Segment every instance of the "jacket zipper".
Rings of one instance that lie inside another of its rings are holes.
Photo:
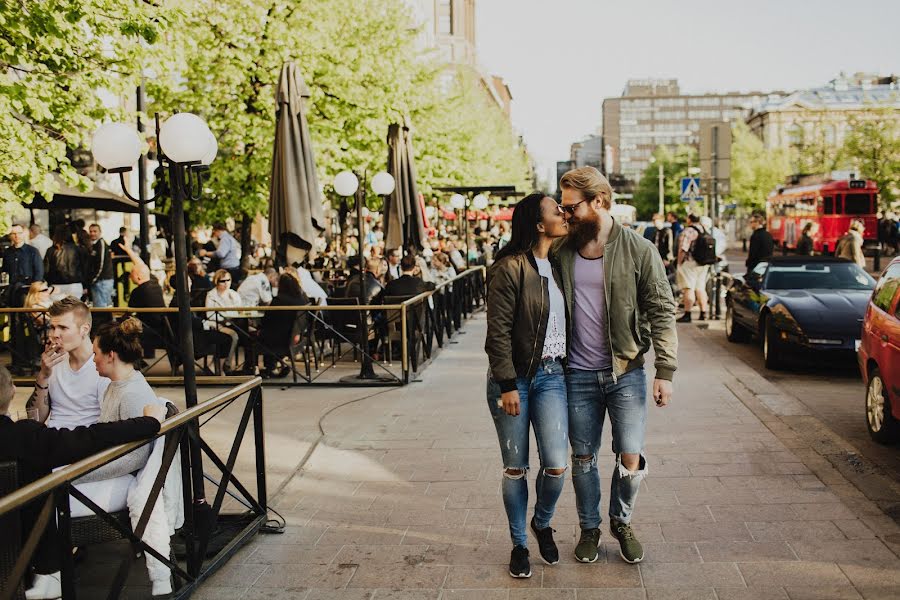
[[[603,266],[604,272],[605,301],[607,310],[606,315],[606,332],[611,356],[613,384],[617,384],[617,378],[615,358],[615,353],[613,347],[611,335],[610,308],[610,280],[607,268],[608,261],[605,260],[605,259],[609,254],[605,249],[604,254],[604,260]]]
[[[534,362],[537,345],[537,336],[539,332],[540,324],[539,320],[537,328],[534,335],[534,343],[532,353],[532,357],[529,366],[528,370],[529,376],[531,376],[532,368]],[[544,277],[539,274],[539,276],[541,283],[541,294],[540,319],[542,320],[544,301]]]

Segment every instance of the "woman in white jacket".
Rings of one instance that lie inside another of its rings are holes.
[[[242,306],[242,298],[235,290],[231,289],[232,275],[226,270],[220,269],[215,272],[213,279],[214,288],[207,293],[205,306],[209,308],[225,308]],[[239,339],[237,331],[226,324],[228,318],[238,318],[239,316],[236,312],[228,311],[207,312],[207,317],[204,321],[204,328],[208,330],[216,330],[229,336],[231,340],[229,353],[223,364],[223,371],[227,376],[231,372],[235,359],[236,350]]]

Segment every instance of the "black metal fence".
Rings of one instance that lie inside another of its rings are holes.
[[[356,298],[329,299],[329,305],[236,307],[224,308],[191,307],[191,313],[203,313],[215,326],[210,330],[200,329],[193,332],[198,385],[220,385],[240,382],[254,373],[261,355],[278,364],[291,378],[270,380],[274,385],[343,385],[325,376],[351,353],[355,362],[367,356],[388,385],[405,385],[460,329],[466,318],[485,302],[485,267],[473,267],[427,292],[411,297],[389,297],[384,304],[361,306]],[[181,353],[174,308],[112,308],[91,308],[95,321],[132,313],[143,321],[146,349],[151,349],[141,369],[153,385],[179,385],[178,371],[186,359]],[[33,364],[41,349],[46,332],[35,316],[45,313],[45,309],[0,308],[0,317],[15,323],[14,333],[20,340],[10,339],[6,346],[13,358]],[[218,368],[223,357],[222,342],[209,339],[212,334],[226,327],[237,334],[244,353],[244,377],[225,377]],[[294,312],[293,325],[288,344],[273,345],[257,333],[253,325],[270,311]],[[164,359],[168,359],[169,376],[150,374]],[[360,327],[367,328],[367,344],[361,344]],[[30,384],[31,378],[27,375],[17,378],[16,383]]]
[[[77,598],[76,571],[72,550],[75,545],[120,538],[130,541],[132,551],[124,555],[105,595],[110,599],[119,598],[130,570],[141,553],[152,556],[171,569],[174,582],[172,598],[185,598],[263,527],[267,520],[266,472],[261,379],[255,378],[167,419],[154,439],[115,447],[70,465],[23,487],[0,492],[0,522],[18,524],[21,511],[28,510],[38,515],[36,520],[18,536],[16,531],[4,530],[0,540],[0,569],[0,599],[21,598],[27,569],[40,539],[51,520],[55,518],[59,533],[63,599]],[[75,486],[77,478],[159,438],[163,438],[162,461],[143,511],[135,527],[126,514],[106,512]],[[163,501],[160,495],[168,473],[177,456],[180,462],[184,509],[184,525],[173,539],[173,552],[164,556],[141,539],[155,503]],[[201,436],[201,428],[228,406],[243,402],[243,411],[227,457],[220,457]],[[214,482],[215,494],[211,504],[206,501],[205,490],[193,489],[189,447],[194,443],[221,474],[217,478],[205,473],[206,480]],[[234,468],[252,417],[256,478],[256,493],[236,476]],[[72,519],[70,508],[70,498],[76,499],[93,512],[92,516]],[[227,494],[246,509],[240,513],[223,513],[222,507]],[[0,464],[0,471],[10,468],[15,469],[15,463]]]

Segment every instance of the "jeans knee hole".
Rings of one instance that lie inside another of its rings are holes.
[[[506,468],[503,472],[503,476],[508,479],[515,480],[521,479],[525,477],[527,469],[521,468]]]

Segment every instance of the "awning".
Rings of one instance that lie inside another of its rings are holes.
[[[58,175],[54,175],[60,190],[54,194],[52,201],[47,201],[41,194],[36,194],[31,202],[22,202],[23,206],[30,209],[66,210],[73,209],[89,209],[125,213],[139,213],[140,209],[138,204],[123,196],[106,191],[96,187],[88,192],[83,192],[66,184]]]

